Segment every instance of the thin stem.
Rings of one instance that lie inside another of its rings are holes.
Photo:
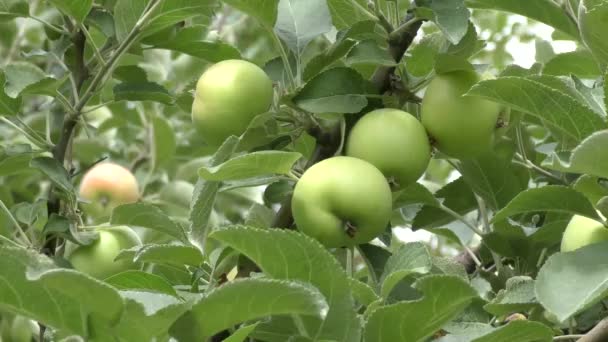
[[[28,247],[33,247],[33,245],[26,233],[23,231],[20,225],[14,217],[8,208],[1,199],[0,201],[0,206],[1,208],[6,214],[15,228],[28,245]]]
[[[567,335],[557,336],[553,338],[553,341],[573,340],[576,340],[585,336],[586,335],[574,334],[572,335]]]
[[[520,160],[512,161],[515,163],[522,166],[535,171],[564,185],[568,185],[568,183],[567,182],[546,170],[536,165],[529,160],[524,158],[521,154],[517,153],[514,155]]]
[[[484,234],[481,230],[470,222],[464,217],[443,204],[441,204],[439,208],[440,209],[455,218],[463,223],[476,234],[480,236],[483,236]]]
[[[80,114],[80,112],[93,95],[97,89],[103,82],[108,73],[111,71],[119,59],[130,47],[137,38],[140,32],[154,11],[161,2],[160,0],[156,0],[148,3],[152,5],[148,9],[137,22],[129,34],[112,55],[106,64],[102,65],[100,70],[93,79],[78,103],[75,107],[76,112],[76,116]]]
[[[15,247],[24,248],[26,247],[8,238],[3,235],[0,234],[0,240],[3,241],[4,241],[15,246]]]
[[[422,21],[422,19],[415,17],[407,21],[394,30],[394,31],[390,32],[389,39],[389,41],[392,41],[397,40],[415,24],[421,21]]]
[[[352,5],[360,10],[370,19],[375,20],[377,21],[378,19],[375,15],[366,8],[360,4],[357,0],[352,0],[350,1]]]
[[[474,195],[478,203],[479,213],[481,217],[482,222],[484,230],[486,234],[491,232],[491,227],[489,223],[488,215],[489,215],[485,202],[480,196]],[[503,267],[501,259],[499,255],[493,251],[491,251],[491,254],[499,274],[503,272]]]
[[[354,259],[354,247],[350,247],[346,249],[346,267],[347,275],[351,278],[353,277],[354,271],[353,259]]]
[[[49,147],[48,143],[41,138],[42,137],[37,137],[27,132],[22,128],[16,125],[16,124],[2,116],[0,116],[0,120],[11,126],[25,136],[29,140],[38,147],[44,149],[48,148]]]
[[[57,91],[56,90],[57,99],[65,108],[70,114],[74,113],[75,111],[74,107],[71,105],[69,101],[61,92]]]
[[[91,45],[93,49],[95,55],[98,59],[100,63],[103,67],[106,63],[100,51],[94,41],[88,30],[86,28],[84,24],[80,23],[79,22],[79,27],[84,34],[87,39],[87,40]]]
[[[306,329],[305,325],[300,316],[296,314],[291,314],[292,318],[297,329],[298,329],[299,334],[305,337],[310,337],[308,332]]]
[[[60,34],[65,35],[69,35],[69,32],[68,32],[64,30],[60,27],[54,25],[40,18],[29,15],[31,16],[27,17],[38,22],[46,26],[52,30]]]
[[[93,107],[91,107],[86,110],[81,111],[81,114],[85,114],[89,113],[106,106],[116,103],[116,101],[110,101],[103,103]]]
[[[284,65],[284,69],[286,70],[290,85],[290,89],[297,86],[294,74],[290,64],[288,55],[282,43],[278,37],[271,28],[265,26],[271,37],[273,41],[279,50],[280,57]]]
[[[462,247],[464,248],[466,252],[471,258],[478,268],[483,268],[483,264],[482,263],[472,250],[467,246],[463,244]]]
[[[372,283],[372,288],[377,288],[378,286],[378,280],[376,275],[374,272],[373,266],[369,260],[365,257],[365,255],[358,245],[354,247],[358,250],[358,251],[366,265],[367,269],[368,269],[369,279]]]

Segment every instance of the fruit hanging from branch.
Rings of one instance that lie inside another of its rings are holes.
[[[76,245],[72,243],[68,243],[66,247],[66,257],[75,269],[98,279],[104,279],[121,272],[133,269],[138,269],[139,265],[135,264],[130,260],[115,260],[118,255],[122,250],[141,245],[140,237],[130,228],[125,226],[116,226],[114,227],[103,227],[96,229],[99,235],[97,239],[89,245]]]
[[[80,185],[79,196],[87,202],[82,205],[85,212],[91,217],[97,220],[107,219],[111,214],[112,210],[119,205],[137,202],[139,198],[139,189],[137,181],[131,171],[118,164],[108,162],[95,165],[85,174]]]
[[[324,160],[314,165],[305,172],[295,187],[292,200],[292,209],[295,222],[299,230],[306,234],[315,238],[328,247],[336,247],[351,246],[368,242],[378,236],[387,228],[392,212],[392,196],[390,187],[384,175],[373,165],[363,160],[345,156],[340,156]]]
[[[269,110],[273,100],[273,89],[272,82],[263,70],[254,64],[243,60],[225,60],[212,66],[204,72],[197,82],[194,100],[192,107],[192,120],[208,144],[216,146],[221,145],[225,139],[232,135],[238,136],[244,133],[253,118]]]
[[[431,156],[431,150],[429,139],[423,126],[415,117],[404,111],[393,109],[380,109],[371,112],[362,117],[351,130],[346,147],[346,154],[369,162],[375,166],[387,177],[394,188],[403,188],[420,178],[428,166]]]
[[[472,71],[461,70],[438,75],[432,80],[427,89],[422,102],[421,120],[428,133],[434,142],[434,146],[440,151],[450,157],[461,159],[472,159],[489,150],[493,146],[496,131],[504,125],[501,113],[506,114],[506,110],[497,103],[477,97],[463,96],[470,88],[480,80],[479,75]]]

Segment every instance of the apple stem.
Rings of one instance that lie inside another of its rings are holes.
[[[349,221],[346,221],[344,224],[344,229],[346,233],[350,238],[354,238],[357,232],[357,227]]]

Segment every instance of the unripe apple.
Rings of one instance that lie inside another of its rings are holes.
[[[130,228],[125,226],[116,226],[114,227],[101,227],[97,229],[99,236],[92,244],[84,246],[77,245],[70,243],[66,246],[66,257],[75,269],[98,279],[104,279],[121,272],[133,269],[139,269],[138,265],[129,260],[125,260],[115,261],[115,259],[122,250],[141,245],[140,237]]]
[[[38,330],[38,326],[31,320],[25,317],[21,316],[15,316],[11,325],[10,334],[10,341],[15,342],[31,342],[34,335],[34,332]]]
[[[362,117],[351,130],[346,147],[346,154],[369,162],[380,170],[391,182],[399,187],[404,187],[416,181],[425,172],[431,157],[431,147],[424,127],[415,117],[404,111],[393,109],[380,109],[371,112]]]
[[[608,241],[608,229],[600,222],[583,216],[575,215],[572,218],[563,234],[561,245],[561,251],[566,252],[573,251],[591,244]]]
[[[387,228],[392,212],[392,196],[390,187],[383,174],[371,164],[363,160],[345,156],[340,156],[324,160],[314,165],[307,170],[296,185],[292,199],[292,210],[295,222],[300,231],[318,240],[327,247],[336,247],[351,246],[368,242],[378,236]]]
[[[423,124],[438,150],[453,158],[464,159],[474,158],[487,151],[493,146],[494,138],[502,108],[499,104],[477,97],[462,97],[470,88],[480,80],[479,76],[474,72],[470,71],[457,71],[448,73],[437,75],[429,85],[423,98],[421,114]]]
[[[225,139],[232,135],[238,136],[244,133],[253,118],[269,110],[273,100],[273,89],[272,82],[263,70],[254,64],[243,60],[225,60],[214,65],[206,70],[197,82],[195,95],[192,110],[192,118],[195,125],[202,134],[205,141],[211,145],[221,145]]]
[[[139,190],[137,181],[133,174],[127,169],[117,164],[107,162],[96,165],[87,172],[83,178],[80,187],[80,197],[89,203],[82,204],[85,212],[93,218],[100,219],[109,217],[113,209],[119,205],[136,202],[139,197]]]

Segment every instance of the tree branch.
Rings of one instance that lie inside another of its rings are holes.
[[[606,318],[601,321],[592,329],[588,332],[581,338],[577,342],[599,342],[608,341],[608,318]]]

